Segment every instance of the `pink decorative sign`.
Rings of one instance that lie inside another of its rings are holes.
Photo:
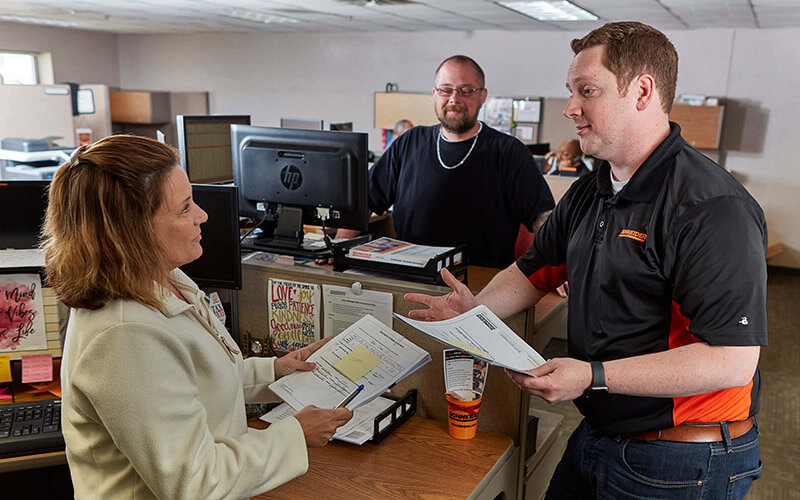
[[[39,274],[1,274],[0,279],[0,352],[8,352],[12,351],[46,349],[47,343],[44,316],[44,308],[41,290],[41,280]]]

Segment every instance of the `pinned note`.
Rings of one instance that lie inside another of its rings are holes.
[[[12,377],[10,363],[10,358],[7,354],[0,357],[0,383],[12,381]]]
[[[47,354],[27,355],[23,355],[21,360],[22,366],[22,383],[49,382],[53,380],[52,358],[52,354],[48,353]]]
[[[356,382],[378,365],[381,360],[375,355],[362,345],[359,345],[347,355],[334,364],[334,368],[351,381]]]

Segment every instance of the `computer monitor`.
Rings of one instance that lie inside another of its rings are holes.
[[[32,249],[38,247],[41,229],[47,206],[50,181],[40,180],[9,180],[0,182],[0,249]]]
[[[339,123],[329,123],[329,129],[333,131],[353,131],[353,122],[343,122]]]
[[[232,185],[212,185],[192,184],[194,202],[208,214],[208,221],[201,225],[202,234],[201,245],[203,249],[202,257],[180,268],[201,287],[232,289],[240,290],[242,285],[241,262],[239,239],[239,217],[237,188]]]
[[[527,144],[526,146],[532,155],[539,155],[543,156],[550,152],[550,143],[538,143],[534,144]]]
[[[314,119],[292,118],[280,118],[280,128],[289,128],[309,130],[324,130],[324,124],[323,120]]]
[[[235,184],[239,187],[239,209],[241,215],[261,222],[262,236],[244,241],[242,247],[304,256],[328,253],[327,249],[303,243],[303,224],[309,224],[366,231],[368,222],[367,189],[367,133],[308,130],[234,125],[231,128]]]
[[[181,166],[186,172],[191,182],[198,183],[225,183],[233,180],[230,137],[230,125],[235,124],[250,125],[250,116],[246,115],[176,115],[176,130]]]

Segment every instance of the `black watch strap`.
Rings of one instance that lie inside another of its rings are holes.
[[[599,391],[608,392],[608,388],[606,384],[605,377],[604,369],[601,361],[591,361],[590,363],[592,370],[592,380],[591,391]]]

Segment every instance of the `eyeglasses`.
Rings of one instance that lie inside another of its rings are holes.
[[[476,93],[485,89],[483,88],[462,87],[458,88],[448,87],[436,88],[435,86],[435,90],[438,96],[444,97],[448,97],[452,96],[454,92],[458,92],[461,97],[471,97]]]

